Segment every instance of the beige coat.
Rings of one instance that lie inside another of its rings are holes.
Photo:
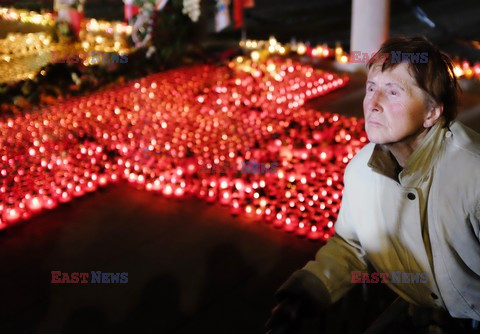
[[[387,283],[395,292],[409,302],[426,306],[446,308],[453,317],[480,320],[480,135],[458,122],[454,122],[449,128],[442,128],[442,119],[433,127],[406,163],[404,170],[397,177],[391,155],[380,145],[368,144],[357,154],[347,166],[344,177],[345,187],[339,216],[335,225],[336,235],[323,247],[319,250],[314,261],[308,262],[304,269],[314,273],[325,285],[332,301],[336,301],[352,287],[351,271],[367,271],[367,260],[378,273],[398,271],[406,273],[428,273],[428,283]]]

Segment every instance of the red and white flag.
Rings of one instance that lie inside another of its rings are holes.
[[[124,17],[127,23],[128,22],[135,16],[139,14],[140,8],[138,5],[134,4],[134,1],[132,0],[125,0],[124,3]]]

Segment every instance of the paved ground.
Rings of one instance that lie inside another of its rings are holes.
[[[184,333],[194,333],[187,328],[209,328],[211,333],[221,333],[229,323],[244,330],[257,328],[268,314],[274,289],[290,272],[309,258],[318,246],[261,225],[256,225],[232,218],[224,208],[211,206],[195,201],[178,202],[170,201],[124,184],[120,184],[80,199],[34,219],[16,229],[6,232],[0,238],[2,276],[0,280],[1,310],[1,333],[38,333],[80,332],[85,328],[87,333],[126,328],[142,328],[147,332],[163,333],[171,329],[177,329]],[[52,270],[87,272],[98,270],[105,272],[128,272],[128,284],[68,285],[50,283]],[[252,309],[259,312],[250,317]]]

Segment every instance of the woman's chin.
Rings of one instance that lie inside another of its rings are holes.
[[[376,133],[374,133],[374,131],[369,132],[371,133],[367,132],[367,137],[369,141],[370,142],[376,144],[383,144],[387,142],[380,134]]]

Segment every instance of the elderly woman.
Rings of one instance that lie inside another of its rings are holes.
[[[305,314],[317,314],[342,297],[358,281],[367,281],[375,275],[366,273],[369,264],[393,291],[410,304],[448,312],[451,317],[480,320],[480,135],[456,121],[457,87],[451,59],[424,38],[392,38],[383,44],[378,53],[396,55],[380,62],[374,58],[369,61],[365,96],[363,104],[366,130],[370,143],[363,148],[346,167],[344,178],[345,185],[341,208],[335,227],[336,233],[306,266],[292,275],[276,294],[279,303],[274,309],[267,327],[268,333],[297,333],[298,320]],[[428,61],[412,62],[412,55],[428,53]],[[399,52],[408,54],[407,62],[397,62]]]

